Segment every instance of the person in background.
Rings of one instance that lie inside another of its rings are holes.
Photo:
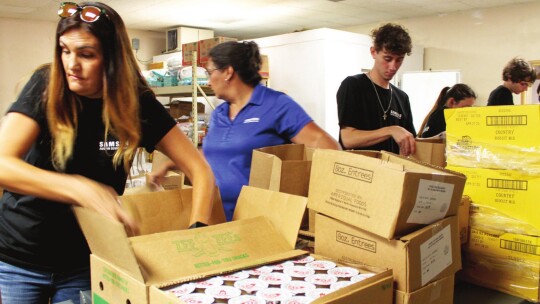
[[[258,46],[254,41],[244,42],[229,41],[219,44],[210,50],[208,63],[206,67],[210,75],[209,83],[216,97],[225,101],[212,112],[209,124],[208,132],[203,142],[203,152],[213,171],[219,188],[227,220],[231,221],[242,186],[248,185],[251,167],[252,151],[262,147],[291,143],[304,144],[308,147],[319,148],[340,149],[338,142],[316,124],[310,116],[290,97],[260,84],[262,79],[259,73],[261,65],[261,58]],[[155,175],[162,176],[170,167],[164,167]]]
[[[412,48],[411,38],[406,30],[399,25],[388,23],[372,31],[373,46],[369,49],[375,64],[369,72],[348,77],[343,80],[337,92],[338,117],[340,128],[339,140],[344,149],[375,150],[383,150],[404,155],[414,154],[416,133],[409,101],[407,94],[390,83],[402,64],[406,55],[410,55]]]
[[[129,234],[136,234],[139,226],[120,206],[117,196],[123,193],[128,172],[134,155],[140,146],[152,151],[156,148],[172,159],[194,183],[194,205],[190,223],[207,222],[211,213],[215,181],[209,165],[179,128],[154,95],[142,77],[122,19],[111,7],[98,2],[73,3],[65,2],[60,5],[53,62],[37,69],[7,112],[0,130],[0,187],[5,189],[0,201],[0,280],[1,300],[3,304],[26,303],[55,303],[69,300],[79,304],[80,291],[90,290],[89,249],[71,207],[80,206],[92,209],[125,225]]]
[[[444,87],[441,91],[433,107],[427,115],[422,124],[419,131],[418,137],[425,138],[437,136],[441,136],[442,133],[446,131],[446,124],[444,114],[444,110],[450,108],[470,107],[476,102],[476,93],[466,84],[459,83],[449,87]]]
[[[488,106],[499,105],[514,105],[512,92],[514,94],[520,94],[528,89],[536,79],[536,73],[533,67],[528,62],[523,59],[516,57],[509,61],[502,71],[502,76],[503,84],[499,86],[490,93],[487,103]]]

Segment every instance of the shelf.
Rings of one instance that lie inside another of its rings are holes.
[[[152,87],[152,89],[157,96],[178,97],[192,97],[193,89],[192,85],[184,85],[180,86],[176,86],[158,87]],[[208,86],[200,86],[206,95],[213,95],[212,89]]]

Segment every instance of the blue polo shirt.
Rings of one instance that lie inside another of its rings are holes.
[[[313,119],[292,98],[285,94],[260,85],[256,85],[250,100],[232,122],[229,118],[229,102],[224,102],[213,111],[210,119],[208,132],[203,142],[203,152],[211,167],[216,178],[216,182],[219,188],[227,219],[230,222],[242,186],[248,184],[253,150],[264,147],[291,143],[290,139],[297,135]]]

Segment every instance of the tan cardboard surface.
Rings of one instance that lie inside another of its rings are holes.
[[[315,252],[342,262],[362,263],[379,267],[385,267],[393,269],[394,278],[396,283],[396,289],[409,293],[419,289],[429,283],[447,276],[452,275],[461,268],[461,261],[459,237],[457,229],[457,217],[449,217],[403,237],[399,240],[389,240],[371,233],[317,213],[315,237]]]
[[[412,293],[407,293],[397,290],[394,292],[394,304],[453,304],[454,294],[454,275],[451,275],[431,283],[424,287]]]
[[[446,145],[442,139],[426,139],[416,138],[416,152],[411,157],[420,161],[437,166],[442,167],[446,167],[445,151]]]
[[[313,158],[308,199],[308,207],[313,210],[390,239],[409,233],[445,217],[456,215],[466,179],[464,175],[441,168],[423,164],[386,152],[376,154],[378,158],[362,155],[360,151],[350,152],[327,150],[315,150]]]
[[[177,189],[173,190],[168,190],[149,193],[141,193],[121,196],[120,198],[124,207],[140,225],[140,230],[142,235],[154,233],[188,228],[192,202],[192,189]],[[211,217],[209,223],[211,225],[225,222],[226,221],[218,190],[216,189]]]

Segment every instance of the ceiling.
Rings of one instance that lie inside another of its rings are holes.
[[[134,30],[149,30],[163,32],[169,28],[180,26],[213,29],[216,36],[234,37],[240,39],[257,38],[303,30],[326,27],[336,29],[388,20],[396,20],[445,14],[464,11],[469,11],[513,4],[532,2],[538,0],[101,0],[116,10],[122,17],[128,28]],[[57,21],[57,11],[60,1],[56,0],[0,0],[0,17],[52,21]]]

